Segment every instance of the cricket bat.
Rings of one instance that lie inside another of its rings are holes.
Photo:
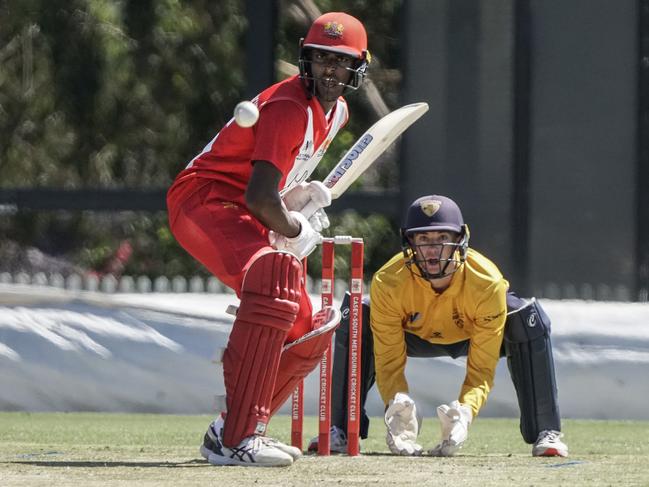
[[[350,185],[360,177],[391,144],[409,127],[424,114],[428,111],[429,107],[425,101],[404,106],[384,116],[368,129],[343,156],[322,182],[331,192],[332,199],[337,199],[348,189]],[[301,211],[304,215],[312,215],[317,209],[315,203],[311,202]]]

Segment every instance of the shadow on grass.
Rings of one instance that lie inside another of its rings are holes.
[[[128,467],[151,468],[193,468],[201,466],[206,467],[212,466],[204,460],[195,459],[184,462],[138,462],[110,461],[20,461],[0,462],[0,464],[27,465],[42,467],[67,468],[71,467],[82,468],[96,468]]]

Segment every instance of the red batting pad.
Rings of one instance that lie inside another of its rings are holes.
[[[341,317],[340,312],[334,308],[326,307],[313,315],[313,330],[302,337],[286,345],[282,353],[271,405],[271,417],[281,407],[288,397],[295,389],[297,383],[305,377],[319,364],[323,354],[331,342],[332,334],[339,325]]]
[[[263,434],[270,416],[270,407],[281,351],[287,333],[295,320],[299,308],[302,265],[292,254],[280,252],[270,252],[260,256],[250,264],[243,281],[240,306],[224,354],[223,363],[227,410],[223,438],[225,446],[237,446],[245,437],[255,434]]]

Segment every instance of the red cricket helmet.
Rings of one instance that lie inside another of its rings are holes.
[[[363,24],[356,18],[348,14],[341,12],[330,12],[322,15],[314,21],[302,43],[304,48],[314,48],[348,55],[358,59],[365,58],[367,51],[367,35]]]
[[[352,75],[349,81],[345,86],[346,90],[355,90],[359,88],[365,76],[371,57],[367,48],[367,33],[362,23],[354,17],[344,12],[330,12],[322,15],[313,22],[305,38],[300,41],[299,67],[300,76],[311,95],[315,95],[315,87],[313,75],[311,69],[311,60],[307,54],[309,50],[314,49],[332,52],[349,56],[355,59],[354,67],[350,69]]]

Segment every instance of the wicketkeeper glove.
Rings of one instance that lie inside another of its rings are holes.
[[[423,447],[415,442],[419,432],[421,419],[417,416],[417,409],[414,401],[405,393],[397,393],[394,398],[390,401],[385,413],[385,423],[387,427],[386,442],[391,452],[398,455],[411,456],[417,456],[422,454]]]
[[[308,220],[314,230],[319,232],[329,227],[330,223],[328,218],[323,208],[331,205],[331,192],[324,184],[318,181],[312,181],[298,184],[285,193],[282,197],[283,202],[289,211],[297,211],[303,214]]]
[[[297,236],[291,238],[277,233],[271,230],[269,233],[269,242],[275,249],[290,252],[300,259],[304,258],[310,254],[322,240],[322,236],[317,232],[300,212],[294,211],[288,212],[300,222],[301,227],[300,232]]]
[[[471,408],[460,403],[456,400],[448,405],[444,404],[437,407],[437,414],[440,421],[442,441],[432,449],[428,453],[433,456],[454,456],[462,446],[468,436],[468,428],[472,421],[473,415]]]

